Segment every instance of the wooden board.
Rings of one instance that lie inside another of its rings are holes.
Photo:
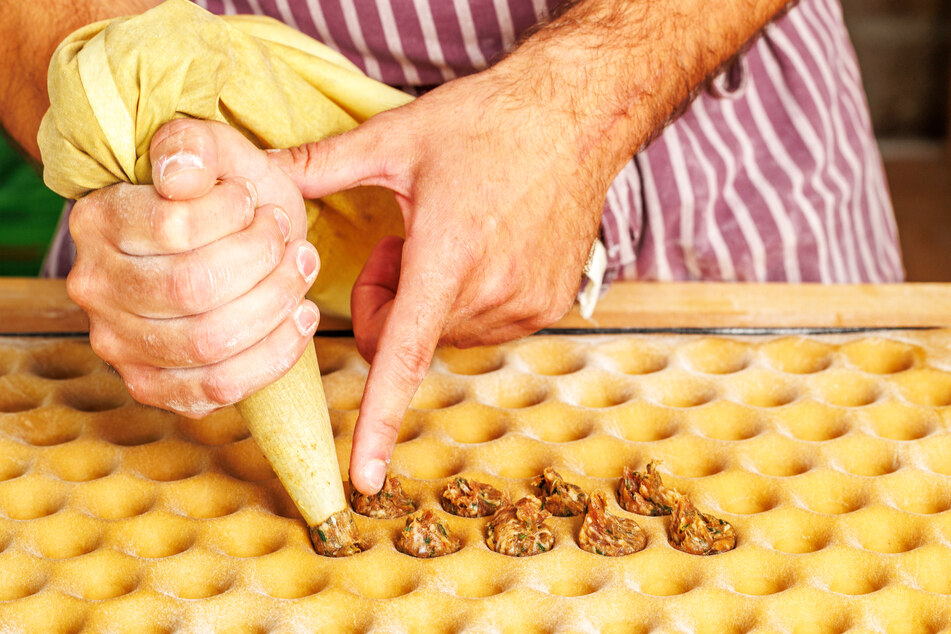
[[[585,320],[574,309],[553,327],[558,328],[789,328],[890,327],[951,327],[951,284],[845,285],[823,285],[619,282],[613,285],[599,303],[593,319]],[[68,299],[63,281],[3,277],[0,281],[0,333],[80,333],[88,331],[88,320],[82,310]],[[326,318],[320,324],[322,331],[349,329],[349,322]]]

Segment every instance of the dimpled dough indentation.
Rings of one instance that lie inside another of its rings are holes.
[[[72,380],[63,382],[59,385],[57,401],[69,407],[82,412],[104,412],[121,408],[125,406],[132,407],[133,402],[127,393],[121,380],[118,376],[105,373],[100,373],[96,375],[89,375]]]
[[[157,492],[155,485],[125,472],[118,472],[109,476],[85,483],[75,489],[71,497],[71,503],[84,512],[104,520],[116,520],[137,516],[149,510],[155,503]]]
[[[266,557],[254,560],[253,569],[254,580],[261,588],[265,594],[276,599],[300,599],[318,594],[327,586],[330,570],[317,565],[313,556],[296,549],[284,549]]]
[[[76,439],[82,434],[85,422],[70,409],[59,405],[45,405],[21,413],[16,416],[4,417],[0,416],[0,429],[11,436],[18,439],[27,444],[39,447],[50,447],[70,442]]]
[[[93,439],[81,439],[45,450],[42,463],[54,475],[64,481],[78,483],[86,482],[105,477],[115,471],[119,466],[118,451],[108,443]]]
[[[670,369],[649,377],[656,400],[667,407],[682,408],[699,407],[713,400],[717,394],[716,384],[709,378],[696,376],[678,369]]]
[[[49,516],[60,510],[65,505],[68,493],[68,486],[57,480],[33,473],[14,479],[0,482],[0,515],[16,520],[35,520]]]
[[[617,339],[593,347],[593,358],[604,358],[610,366],[622,373],[630,375],[646,375],[661,371],[668,365],[669,349],[651,342],[647,338],[639,337],[632,337],[625,339]]]
[[[798,337],[790,337],[776,340],[765,344],[760,347],[760,352],[770,365],[781,372],[793,374],[810,374],[820,372],[828,368],[832,364],[834,347],[828,344],[809,339]]]
[[[504,350],[497,347],[488,346],[463,349],[448,347],[439,348],[434,358],[434,367],[444,367],[449,373],[468,376],[484,374],[495,371],[503,367],[505,360]]]
[[[4,574],[0,575],[0,602],[15,601],[36,595],[48,582],[48,571],[43,562],[20,551],[8,551],[0,553],[0,570],[4,570]]]
[[[753,471],[772,477],[785,478],[796,476],[806,472],[814,465],[815,455],[807,445],[777,433],[768,433],[749,441],[737,451],[741,457],[741,464],[747,464],[751,466]]]
[[[880,498],[891,505],[908,513],[927,515],[941,514],[951,509],[951,488],[946,486],[947,482],[924,470],[907,468],[900,470],[876,481],[881,493]]]
[[[900,569],[912,579],[915,586],[927,592],[943,595],[951,595],[951,547],[933,544],[923,546],[901,557]]]
[[[168,440],[130,448],[124,453],[123,463],[125,467],[147,479],[160,482],[169,482],[186,479],[196,475],[204,470],[207,452],[200,448],[180,441]]]
[[[410,404],[411,408],[421,410],[434,410],[448,408],[460,403],[465,399],[465,390],[462,383],[445,376],[436,374],[429,374],[420,385]]]
[[[134,556],[149,559],[156,559],[174,556],[187,550],[195,543],[199,531],[188,519],[179,515],[160,510],[156,510],[148,513],[132,517],[115,523],[109,530],[109,543],[120,550]]]
[[[34,409],[40,406],[47,397],[45,383],[35,377],[17,373],[0,375],[0,426],[5,423],[1,414],[7,413],[14,414]]]
[[[215,446],[224,445],[239,441],[248,437],[249,433],[245,424],[237,410],[229,407],[224,408],[201,419],[191,419],[180,416],[175,422],[178,434],[185,439],[197,444]]]
[[[219,543],[223,552],[232,557],[247,558],[261,557],[275,552],[282,548],[286,542],[286,522],[280,518],[259,511],[243,510],[231,515],[214,520],[215,532],[223,537]]]
[[[176,556],[158,559],[154,561],[152,569],[153,573],[151,584],[156,590],[181,599],[208,599],[223,594],[234,584],[234,573],[232,568],[224,562],[214,553],[201,548],[192,548]]]
[[[893,508],[877,505],[858,510],[842,520],[843,533],[852,536],[863,549],[877,553],[890,554],[907,552],[919,546],[923,537],[923,522],[921,517],[902,513]]]
[[[54,380],[67,380],[85,376],[99,370],[104,370],[104,363],[98,359],[86,342],[65,340],[58,342],[41,346],[31,349],[26,369],[30,372],[42,378]]]
[[[563,338],[552,336],[527,339],[517,344],[513,351],[514,357],[523,363],[529,372],[538,375],[547,375],[551,376],[572,374],[582,369],[585,365],[584,349]]]
[[[113,550],[101,549],[92,553],[64,561],[59,565],[56,581],[67,588],[70,593],[87,600],[98,601],[117,598],[127,594],[136,589],[140,583],[138,562],[133,558]]]
[[[584,408],[601,409],[616,407],[630,400],[634,395],[634,390],[630,381],[623,377],[603,371],[593,369],[580,372],[577,377],[573,376],[568,380],[557,380],[557,398]]]
[[[730,374],[745,369],[750,362],[751,356],[749,346],[733,340],[714,338],[703,338],[680,347],[680,352],[690,367],[701,373],[712,374]]]
[[[867,421],[872,432],[879,437],[890,440],[907,441],[917,440],[926,436],[941,424],[934,413],[923,407],[911,405],[897,400],[889,400],[876,403],[863,409],[860,414],[861,418]]]
[[[848,429],[844,411],[810,399],[804,399],[790,405],[777,415],[778,425],[780,429],[800,440],[818,442],[831,440],[844,434]]]
[[[96,519],[72,509],[67,509],[57,513],[34,521],[24,535],[24,542],[29,545],[30,550],[45,558],[56,560],[72,558],[88,554],[100,547],[103,537],[103,527]]]
[[[897,341],[876,337],[871,337],[843,345],[840,351],[853,366],[865,372],[876,374],[892,374],[905,371],[914,366],[923,356],[922,348]]]
[[[718,400],[702,408],[690,409],[683,413],[683,419],[701,434],[707,437],[719,440],[732,441],[738,441],[750,439],[762,431],[763,427],[761,419],[756,410],[726,400]]]
[[[672,437],[678,430],[678,421],[682,420],[682,412],[640,399],[636,399],[605,412],[599,418],[603,423],[604,429],[611,432],[625,440],[635,442],[646,442],[657,441]]]
[[[919,368],[910,370],[894,377],[894,381],[898,386],[903,397],[912,403],[932,407],[942,407],[951,405],[951,373],[930,368]]]
[[[0,432],[0,483],[17,478],[23,475],[30,467],[31,462],[35,456],[28,447]]]
[[[503,411],[475,401],[470,400],[464,402],[453,408],[451,412],[428,412],[426,420],[421,422],[433,429],[443,431],[455,442],[465,444],[476,444],[490,442],[499,438],[505,434],[511,424],[508,419],[508,415]],[[403,426],[408,426],[408,421],[404,420]]]
[[[762,368],[753,368],[736,377],[730,377],[734,383],[738,383],[739,400],[752,407],[759,408],[774,408],[786,405],[794,401],[799,395],[799,387],[790,375],[782,374]]]
[[[98,436],[118,446],[125,447],[132,447],[149,444],[160,440],[169,434],[176,416],[168,412],[132,403],[122,408],[98,413],[91,417],[91,425]]]
[[[872,437],[859,434],[851,434],[834,440],[824,447],[823,453],[828,457],[830,463],[849,473],[860,476],[869,477],[881,476],[892,473],[900,467],[898,453],[893,445]]]
[[[813,393],[821,400],[832,405],[844,407],[862,407],[874,402],[878,396],[880,389],[878,383],[873,377],[865,376],[846,370],[831,370],[809,378]]]
[[[871,336],[752,337],[656,335],[548,336],[470,350],[440,350],[403,424],[390,468],[420,508],[434,510],[463,544],[460,552],[422,561],[398,552],[393,544],[405,520],[355,519],[369,550],[350,558],[334,561],[314,555],[300,516],[233,407],[196,421],[130,403],[120,384],[81,341],[0,342],[0,381],[17,389],[0,396],[0,423],[0,624],[14,631],[180,631],[199,626],[231,631],[717,631],[942,631],[951,618],[951,415],[945,334],[884,332]],[[532,492],[529,481],[550,466],[586,491],[604,490],[612,512],[635,519],[649,537],[644,551],[616,559],[582,551],[576,543],[581,517],[549,519],[556,540],[552,551],[519,560],[488,551],[484,518],[460,518],[442,511],[438,495],[456,475],[491,484],[517,498]],[[737,549],[708,558],[684,554],[668,545],[666,519],[639,516],[617,509],[616,488],[625,466],[640,470],[655,460],[666,484],[690,496],[700,509],[735,525]],[[344,472],[367,367],[349,338],[317,340],[337,448]]]

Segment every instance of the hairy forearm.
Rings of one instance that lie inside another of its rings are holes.
[[[791,4],[790,0],[576,0],[567,10],[527,38],[517,50],[493,69],[523,87],[518,92],[526,99],[545,104],[550,115],[563,118],[564,129],[577,133],[575,148],[578,160],[596,171],[613,174],[654,136],[710,75],[740,51],[769,21]]]
[[[96,21],[116,16],[138,13],[158,4],[160,0],[42,0],[41,2],[21,1],[6,2],[0,16],[0,123],[12,139],[28,154],[38,160],[39,156],[36,135],[42,117],[49,105],[46,76],[51,57],[59,42],[76,29]]]

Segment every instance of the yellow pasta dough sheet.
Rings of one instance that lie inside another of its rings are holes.
[[[237,414],[229,407],[199,422],[138,405],[82,338],[0,338],[0,631],[269,632],[355,631],[512,632],[951,632],[951,330],[753,336],[638,334],[537,336],[497,347],[440,350],[405,419],[391,467],[419,508],[432,510],[462,542],[459,552],[430,560],[414,559],[393,547],[404,520],[355,519],[370,548],[354,557],[329,560],[313,553],[304,524]],[[517,498],[532,491],[529,481],[549,465],[586,491],[604,490],[610,512],[637,520],[649,538],[645,550],[615,559],[583,551],[576,544],[581,517],[550,518],[555,547],[537,556],[512,559],[485,546],[486,518],[452,517],[439,506],[439,494],[457,475],[491,484]],[[686,493],[699,509],[732,523],[738,536],[735,550],[707,557],[684,554],[667,543],[666,518],[634,515],[619,509],[615,492],[625,465],[639,470],[655,460],[666,484]],[[341,465],[345,468],[367,369],[350,338],[324,337],[316,343]]]

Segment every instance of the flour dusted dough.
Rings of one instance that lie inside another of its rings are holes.
[[[19,632],[147,631],[626,632],[671,631],[723,632],[945,631],[951,619],[951,332],[935,331],[787,337],[638,336],[534,337],[502,346],[439,352],[403,424],[390,468],[419,509],[433,511],[463,546],[455,553],[426,560],[406,556],[394,544],[407,519],[354,518],[368,549],[351,557],[332,559],[314,554],[304,524],[234,409],[196,421],[137,405],[84,341],[63,339],[0,340],[0,629]],[[688,495],[698,508],[731,523],[740,537],[734,550],[711,558],[683,554],[667,542],[667,517],[631,516],[648,536],[645,549],[622,557],[602,557],[576,545],[582,517],[548,517],[555,546],[533,557],[505,557],[485,545],[486,518],[459,517],[439,510],[442,491],[457,477],[490,485],[518,499],[533,492],[530,481],[549,466],[589,493],[616,491],[626,466],[641,470],[651,460],[661,461],[665,484]],[[367,367],[350,339],[320,338],[317,347],[341,465],[346,465]]]

